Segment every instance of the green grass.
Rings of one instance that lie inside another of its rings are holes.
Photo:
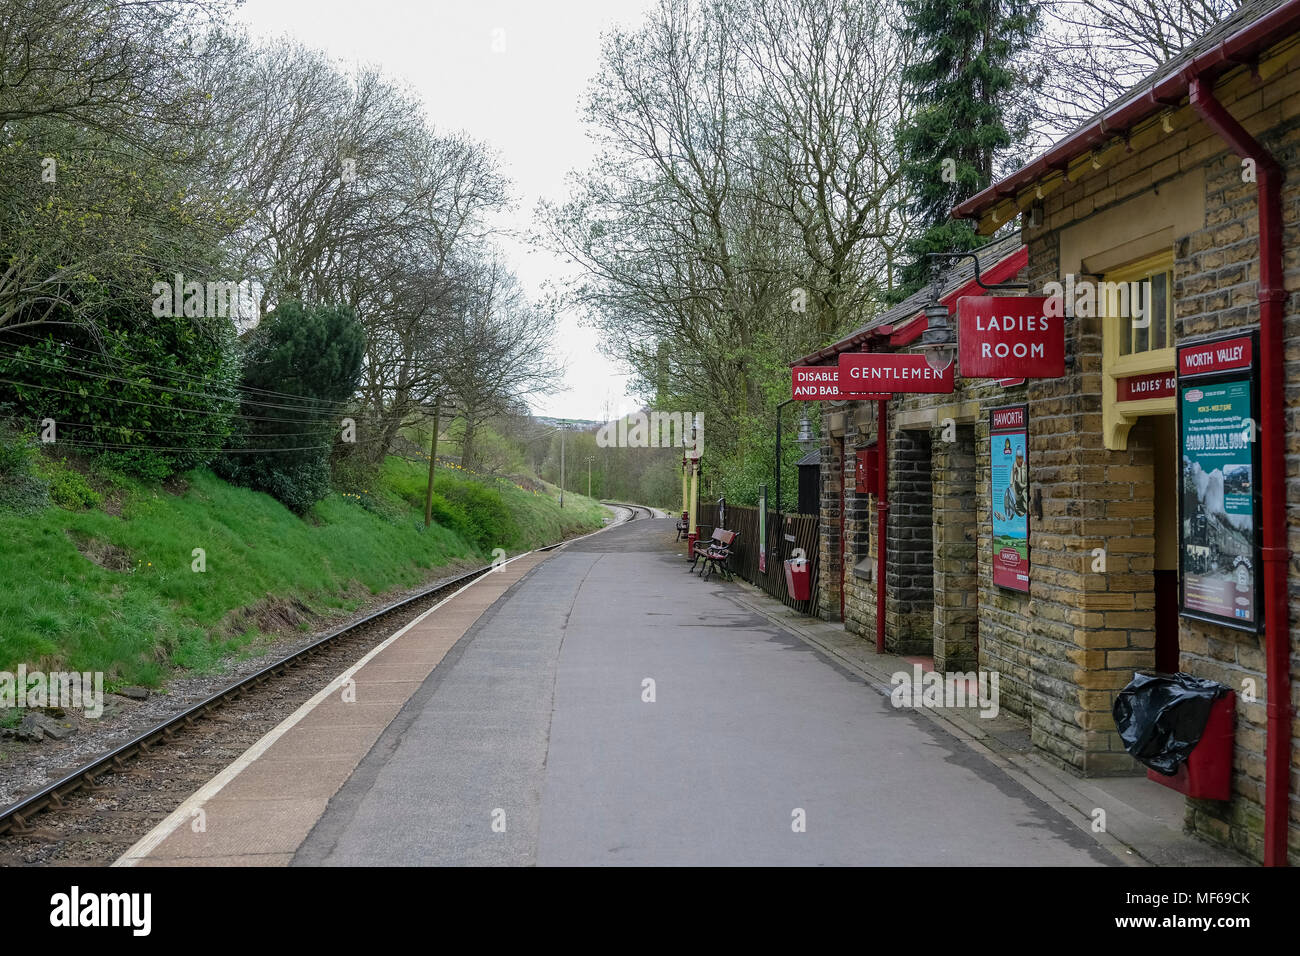
[[[187,474],[188,489],[176,496],[156,486],[123,481],[115,491],[121,499],[121,517],[94,506],[77,511],[51,505],[32,516],[0,511],[0,670],[13,671],[20,662],[31,668],[103,671],[110,687],[138,684],[158,687],[176,668],[206,672],[228,655],[248,656],[264,636],[255,626],[232,626],[233,612],[270,600],[299,601],[316,614],[352,610],[367,596],[418,585],[454,560],[487,561],[494,546],[514,552],[557,541],[566,534],[597,528],[608,512],[588,499],[567,495],[563,512],[552,497],[440,470],[435,490],[446,506],[431,528],[423,528],[425,466],[390,458],[375,487],[331,495],[300,519],[269,496],[227,484],[204,469]],[[206,571],[193,571],[195,548],[203,548]],[[79,552],[77,540],[98,556],[99,564]]]
[[[564,509],[558,505],[559,487],[546,484],[547,493],[535,493],[521,488],[509,480],[468,475],[453,467],[439,465],[435,482],[435,518],[439,517],[439,507],[450,512],[446,522],[454,527],[457,508],[465,509],[468,503],[477,504],[494,495],[509,514],[509,520],[492,525],[481,539],[485,552],[499,546],[511,552],[530,549],[557,541],[574,533],[597,529],[611,513],[597,501],[566,491]],[[422,516],[427,486],[427,464],[389,456],[384,467],[382,482]],[[491,506],[483,504],[479,513],[490,510]],[[472,539],[472,532],[463,532]]]

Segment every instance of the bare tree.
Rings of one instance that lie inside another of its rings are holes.
[[[602,333],[607,352],[627,363],[642,394],[710,415],[714,452],[736,450],[742,430],[764,429],[788,359],[869,318],[889,284],[893,257],[908,231],[892,130],[909,109],[900,78],[909,51],[892,27],[897,10],[890,0],[661,0],[640,28],[609,33],[586,107],[587,127],[602,151],[593,166],[575,177],[567,203],[543,208],[550,243],[582,265],[586,276],[568,292]]]
[[[1046,4],[1045,28],[1035,48],[1032,66],[1044,81],[1034,103],[1025,105],[1035,114],[1040,135],[1039,146],[1074,129],[1079,123],[1107,105],[1240,7],[1238,0],[1050,0]]]
[[[777,186],[762,193],[791,224],[803,260],[792,279],[792,295],[808,294],[819,335],[841,332],[846,319],[860,320],[891,280],[892,251],[908,223],[901,192],[894,128],[910,112],[900,74],[909,51],[889,20],[897,8],[882,0],[753,0],[746,10],[749,27],[741,31],[746,81],[741,85],[755,151]]]
[[[516,280],[495,257],[481,262],[472,293],[464,311],[450,323],[441,340],[443,352],[442,377],[445,394],[454,400],[463,428],[461,443],[462,465],[469,467],[475,463],[475,435],[484,422],[497,416],[517,412],[521,401],[530,396],[552,393],[561,383],[565,369],[550,352],[554,333],[554,313],[549,307],[528,302]]]

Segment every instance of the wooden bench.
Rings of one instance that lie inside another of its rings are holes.
[[[701,571],[701,578],[707,578],[715,569],[725,577],[731,576],[727,563],[738,535],[737,532],[715,528],[709,541],[695,543],[692,565],[689,570],[693,572],[700,561],[704,561]]]

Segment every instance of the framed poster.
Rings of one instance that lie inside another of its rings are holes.
[[[1255,633],[1263,629],[1262,589],[1259,579],[1261,497],[1259,492],[1258,389],[1254,357],[1258,352],[1255,332],[1179,347],[1177,397],[1179,458],[1179,614]]]
[[[1029,505],[1027,404],[990,409],[990,443],[992,514],[992,568],[993,582],[996,586],[1028,593],[1030,584],[1029,535]]]

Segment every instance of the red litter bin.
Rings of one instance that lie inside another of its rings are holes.
[[[811,588],[809,562],[805,559],[797,558],[783,561],[788,593],[796,600],[805,601],[810,598]]]
[[[1222,800],[1230,800],[1235,716],[1235,693],[1229,690],[1224,696],[1214,701],[1203,734],[1185,761],[1173,776],[1167,776],[1151,769],[1147,771],[1148,778],[1192,798]]]

